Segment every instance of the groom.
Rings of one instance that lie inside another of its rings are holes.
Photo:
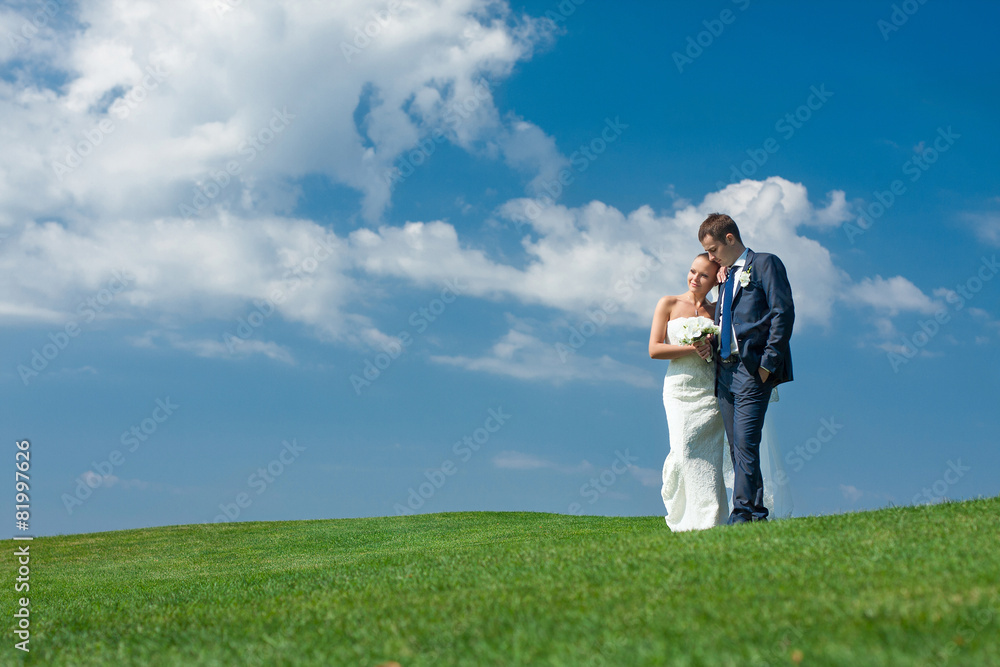
[[[720,343],[717,357],[716,392],[729,443],[734,472],[733,507],[728,524],[767,520],[768,512],[763,501],[763,485],[760,461],[760,446],[763,423],[772,388],[776,385],[793,379],[789,342],[795,317],[791,290],[782,261],[772,254],[754,252],[743,245],[738,227],[731,217],[725,214],[713,213],[700,225],[699,240],[711,259],[724,267],[720,272],[720,295],[714,322],[720,326]],[[709,343],[698,348],[703,359],[712,351]]]

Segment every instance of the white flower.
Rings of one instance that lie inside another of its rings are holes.
[[[701,341],[711,334],[718,336],[720,331],[719,327],[711,320],[704,317],[700,316],[696,317],[688,318],[681,326],[678,342],[683,345],[693,345]],[[713,358],[710,356],[705,362],[710,362]]]
[[[739,278],[739,282],[742,288],[746,288],[750,281],[750,272],[753,266],[747,266],[741,274]]]

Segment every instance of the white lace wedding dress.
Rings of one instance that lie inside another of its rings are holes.
[[[670,449],[663,466],[661,495],[667,512],[666,522],[672,531],[700,530],[724,524],[730,513],[729,500],[733,479],[732,465],[723,422],[714,393],[715,363],[705,361],[695,354],[669,361],[663,385],[663,399],[668,425]],[[786,476],[781,471],[780,459],[766,419],[761,447],[761,462],[765,496],[764,500],[772,518],[790,517],[792,510]],[[680,326],[689,318],[678,318],[668,322],[666,343],[677,344]],[[776,400],[776,391],[771,400]]]

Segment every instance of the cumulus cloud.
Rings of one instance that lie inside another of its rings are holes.
[[[376,221],[390,203],[390,175],[398,158],[437,130],[462,147],[490,154],[535,178],[548,176],[564,162],[551,138],[524,118],[496,111],[489,85],[509,75],[514,64],[552,37],[552,22],[512,15],[506,4],[488,0],[395,3],[393,12],[375,12],[370,2],[241,4],[235,7],[199,1],[115,3],[94,0],[67,7],[5,64],[8,75],[0,80],[5,166],[0,166],[0,219],[1,317],[23,321],[63,321],[119,271],[136,277],[101,315],[127,311],[141,317],[189,319],[235,315],[248,303],[282,293],[279,316],[311,325],[326,339],[371,342],[380,336],[365,316],[346,309],[350,296],[361,291],[345,262],[343,242],[314,221],[287,216],[302,193],[295,179],[316,174],[359,191],[365,216]],[[302,270],[316,244],[336,246],[314,271]],[[31,12],[0,12],[2,24],[18,27]],[[293,270],[304,288],[289,287]]]
[[[164,216],[195,200],[197,187],[211,195],[213,178],[233,161],[240,170],[210,203],[246,214],[275,208],[253,198],[259,190],[288,191],[290,179],[317,173],[362,192],[366,217],[376,220],[389,203],[389,173],[400,156],[439,129],[461,146],[492,146],[511,163],[540,173],[552,170],[552,143],[538,127],[514,115],[500,119],[485,81],[502,79],[548,35],[547,22],[512,16],[504,4],[486,1],[401,2],[373,37],[362,35],[377,15],[370,2],[243,4],[221,15],[213,3],[180,0],[168,4],[89,2],[78,5],[79,21],[86,28],[64,35],[65,47],[44,61],[70,79],[62,90],[37,81],[0,88],[0,99],[18,157],[31,158],[6,175],[4,191],[28,210],[51,209],[54,198],[64,210]],[[44,190],[48,203],[30,202]],[[344,46],[363,45],[352,54]],[[12,185],[36,185],[21,191]]]
[[[119,316],[142,317],[161,322],[244,317],[257,310],[269,318],[272,314],[313,327],[322,338],[358,337],[368,321],[363,316],[343,317],[338,315],[357,288],[344,270],[349,266],[344,242],[315,223],[296,219],[266,218],[247,225],[224,216],[198,224],[173,218],[142,223],[130,221],[109,222],[76,231],[55,223],[27,223],[10,245],[20,251],[0,252],[0,269],[6,277],[6,305],[0,312],[13,319],[75,319],[83,326],[99,317]]]
[[[870,306],[882,313],[892,315],[909,311],[928,314],[941,310],[941,304],[930,298],[906,278],[899,276],[886,279],[877,274],[874,279],[866,278],[849,288],[849,296],[858,303]]]
[[[469,293],[485,297],[508,295],[527,303],[536,303],[580,314],[612,298],[622,313],[609,318],[613,324],[632,326],[647,324],[654,305],[662,294],[684,292],[686,273],[694,256],[703,251],[697,239],[697,228],[709,212],[727,211],[738,221],[745,243],[754,249],[776,253],[784,261],[795,293],[797,324],[826,324],[844,289],[851,284],[847,274],[835,266],[829,251],[816,241],[799,234],[799,228],[820,219],[846,220],[842,197],[834,192],[823,209],[811,204],[804,186],[773,176],[765,181],[744,181],[708,195],[700,203],[659,215],[646,205],[626,214],[597,200],[575,209],[556,204],[541,207],[537,200],[517,199],[500,206],[499,215],[533,231],[521,241],[529,263],[521,270],[491,261],[481,249],[463,247],[453,227],[445,222],[409,223],[403,228],[390,227],[352,233],[352,247],[361,251],[365,268],[369,273],[402,277],[421,282],[459,277],[470,285]]]
[[[843,192],[833,191],[815,205],[804,186],[779,177],[738,182],[699,198],[677,199],[668,213],[643,206],[625,212],[598,200],[575,208],[531,198],[568,163],[551,135],[514,111],[497,109],[492,90],[555,35],[552,21],[515,14],[497,0],[401,1],[381,10],[362,0],[327,3],[243,3],[220,12],[225,3],[91,0],[64,7],[34,38],[1,57],[0,108],[5,159],[0,171],[0,319],[20,323],[137,319],[152,323],[152,331],[177,331],[191,323],[221,322],[219,340],[179,333],[154,339],[199,356],[223,356],[222,335],[233,322],[255,312],[301,324],[323,341],[374,347],[388,340],[365,310],[387,278],[427,288],[456,280],[467,296],[552,309],[566,322],[602,316],[602,327],[646,327],[658,297],[685,290],[684,276],[699,247],[696,228],[710,211],[727,211],[738,221],[748,246],[780,255],[788,270],[797,304],[796,327],[828,325],[835,305],[846,296],[875,307],[926,312],[930,299],[903,277],[851,280],[821,243],[804,232],[820,233],[852,217]],[[443,219],[383,224],[402,162],[439,139],[506,165],[523,176],[528,196],[501,203],[494,214],[520,229],[522,256],[506,262]],[[567,329],[536,334],[513,328],[479,354],[434,357],[438,363],[533,381],[615,381],[648,387],[649,375],[614,359],[577,350],[561,359],[554,345],[567,337]],[[306,175],[356,190],[364,227],[340,234],[296,211]],[[256,337],[238,354],[294,363],[292,352],[279,343]],[[20,27],[26,14],[3,10],[0,25]],[[134,344],[157,344],[150,336]]]

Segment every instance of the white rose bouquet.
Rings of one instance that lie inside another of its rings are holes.
[[[695,345],[703,341],[710,335],[718,336],[720,332],[720,328],[711,320],[705,317],[700,316],[695,318],[690,318],[682,325],[678,342],[683,345]],[[712,361],[711,354],[706,360],[707,363]]]

